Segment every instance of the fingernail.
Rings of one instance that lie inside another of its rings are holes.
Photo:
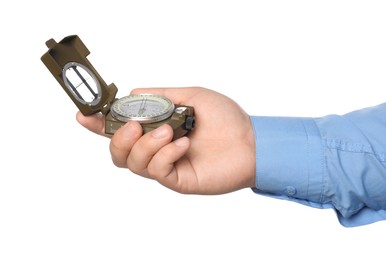
[[[122,134],[125,139],[130,139],[134,134],[136,130],[136,128],[133,123],[129,121],[129,122],[126,123],[123,127],[123,132]]]
[[[168,127],[165,125],[163,125],[159,127],[152,132],[152,136],[157,139],[160,139],[166,136],[168,132]]]
[[[98,118],[102,118],[105,116],[100,112],[98,113],[97,113],[94,115]]]
[[[183,137],[181,138],[180,138],[174,141],[175,145],[180,147],[184,147],[188,145],[188,139],[187,137]]]

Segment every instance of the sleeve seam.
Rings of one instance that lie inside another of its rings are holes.
[[[309,194],[310,176],[310,164],[309,166],[310,158],[310,144],[309,135],[307,130],[305,126],[303,121],[301,121],[303,129],[306,135],[307,141],[306,150],[307,158],[306,162],[307,160],[307,182],[306,193],[306,197],[309,198]]]
[[[315,120],[315,118],[313,118],[313,120],[319,133],[320,139],[320,152],[321,156],[320,159],[321,177],[321,183],[322,183],[319,201],[319,203],[323,204],[325,200],[326,197],[325,192],[326,194],[327,184],[327,177],[326,168],[325,163],[326,165],[324,154],[324,149],[322,135],[319,127]]]

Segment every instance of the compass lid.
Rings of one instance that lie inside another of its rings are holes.
[[[105,82],[86,57],[91,53],[77,35],[71,35],[64,38],[58,43],[53,39],[48,40],[46,44],[49,49],[41,58],[42,61],[59,83],[81,112],[85,115],[90,115],[99,112],[106,114],[109,110],[112,103],[115,99],[117,88],[114,84],[107,85]]]

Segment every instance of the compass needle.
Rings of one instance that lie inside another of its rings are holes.
[[[144,112],[145,114],[146,108],[147,97],[144,97],[144,98],[141,104],[142,108],[140,108],[140,110],[138,114],[143,117]]]

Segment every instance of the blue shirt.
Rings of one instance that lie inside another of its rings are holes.
[[[309,206],[319,208],[332,208],[336,211],[339,221],[343,226],[352,227],[363,225],[386,219],[386,103],[380,105],[351,112],[344,115],[330,115],[318,118],[280,117],[269,117],[251,116],[256,142],[256,181],[253,189],[256,193],[297,202]]]

